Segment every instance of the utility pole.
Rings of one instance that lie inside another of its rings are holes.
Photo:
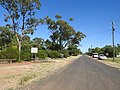
[[[91,51],[92,49],[92,44],[91,46]]]
[[[114,23],[112,21],[112,36],[113,48],[113,63],[115,59],[115,52],[114,39],[114,34],[115,28],[114,27]]]
[[[91,54],[92,52],[92,44],[91,46]]]

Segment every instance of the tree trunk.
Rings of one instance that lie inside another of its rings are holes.
[[[20,62],[21,58],[21,41],[20,41],[18,36],[16,32],[15,36],[16,34],[16,37],[18,44],[19,55],[18,59]]]
[[[21,58],[21,41],[18,42],[19,48],[19,59],[18,59],[20,62]]]

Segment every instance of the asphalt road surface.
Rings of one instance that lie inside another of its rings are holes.
[[[75,61],[70,65],[66,68],[60,72],[55,74],[44,80],[40,81],[36,84],[28,88],[25,89],[27,90],[120,90],[120,70],[119,70],[116,68],[111,67],[99,62],[96,60],[91,59],[85,56],[81,56],[78,60]]]

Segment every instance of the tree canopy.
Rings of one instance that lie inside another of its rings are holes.
[[[19,52],[19,61],[21,58],[21,55],[25,55],[26,56],[22,56],[23,61],[28,59],[25,57],[29,57],[30,60],[30,48],[33,47],[38,47],[40,51],[41,50],[44,50],[40,52],[48,53],[48,56],[54,56],[55,53],[56,54],[58,58],[60,53],[64,53],[66,58],[67,57],[70,56],[67,54],[73,55],[77,55],[81,52],[80,51],[78,48],[82,39],[86,37],[82,32],[78,31],[76,31],[70,23],[74,20],[74,19],[70,17],[69,19],[65,21],[62,16],[58,15],[55,16],[55,19],[51,19],[50,17],[46,16],[46,17],[42,19],[43,18],[36,17],[36,11],[39,10],[40,10],[41,4],[39,0],[0,0],[0,4],[3,8],[3,9],[7,11],[8,12],[3,15],[5,16],[4,21],[7,23],[6,26],[2,27],[0,27],[0,49],[3,50],[3,48],[10,48],[10,50],[14,50],[14,52],[17,48]],[[48,29],[51,33],[49,39],[45,40],[39,36],[39,37],[32,38],[28,35],[30,34],[34,34],[34,32],[39,24],[45,25],[49,28]],[[49,55],[49,54],[53,54],[53,55]],[[7,53],[7,52],[8,51],[4,52]],[[45,50],[47,51],[44,51]],[[17,53],[18,55],[18,52]]]
[[[56,20],[53,20],[48,17],[45,18],[45,22],[48,26],[48,29],[51,31],[52,35],[51,34],[50,38],[52,41],[52,43],[53,47],[56,47],[56,45],[59,46],[59,49],[62,50],[67,47],[71,44],[75,45],[79,45],[81,40],[86,37],[83,33],[79,31],[77,33],[76,31],[67,21],[63,20],[62,21],[62,16],[58,15],[55,16]],[[74,18],[70,18],[69,21],[72,21],[73,19]],[[53,48],[55,49],[57,48]]]
[[[0,4],[7,12],[8,13],[4,15],[5,17],[5,22],[7,22],[9,23],[5,26],[7,26],[12,30],[14,31],[16,38],[17,41],[19,46],[19,58],[20,60],[21,47],[23,36],[26,34],[33,34],[34,32],[34,31],[40,22],[40,20],[38,20],[35,16],[35,10],[39,10],[41,5],[39,0],[0,0]],[[20,32],[19,34],[21,34],[20,37],[18,35],[18,30],[19,31],[21,31],[21,33]],[[9,20],[10,22],[10,23],[8,22]]]

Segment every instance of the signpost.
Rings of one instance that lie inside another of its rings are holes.
[[[38,53],[38,48],[34,47],[32,47],[31,50],[33,60],[34,62],[36,58],[36,54]]]
[[[31,53],[38,53],[38,48],[33,47],[32,49],[31,47]]]

